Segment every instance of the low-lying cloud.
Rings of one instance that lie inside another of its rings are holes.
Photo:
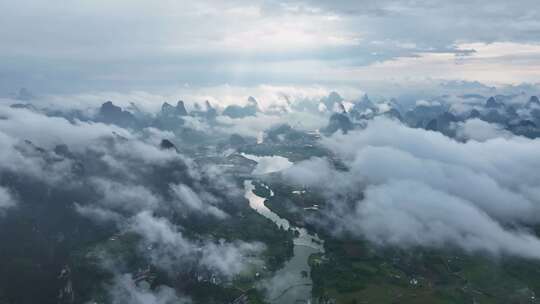
[[[180,227],[173,224],[166,218],[154,216],[148,212],[141,212],[132,218],[125,229],[129,232],[133,232],[143,237],[144,243],[141,248],[150,258],[153,265],[167,271],[174,271],[186,266],[195,264],[214,272],[225,277],[232,277],[251,265],[260,263],[261,261],[253,257],[265,248],[259,243],[248,243],[241,241],[227,242],[223,241],[203,240],[198,241],[187,238],[182,232]]]
[[[537,156],[540,146],[540,141],[517,137],[484,138],[483,142],[472,140],[462,143],[435,132],[406,127],[398,122],[378,117],[369,123],[365,129],[351,132],[346,135],[338,134],[323,140],[323,144],[343,160],[348,170],[336,170],[326,159],[313,159],[299,163],[284,173],[285,177],[297,183],[322,189],[330,204],[328,214],[336,233],[347,232],[380,244],[388,244],[406,247],[413,246],[439,247],[456,246],[470,252],[484,251],[494,254],[509,254],[527,257],[540,258],[540,240],[525,228],[538,223],[540,212],[540,177],[537,173],[540,168],[540,160]],[[346,201],[353,201],[352,206]]]
[[[2,215],[3,210],[12,207],[16,205],[16,200],[14,196],[9,189],[8,189],[4,187],[0,186],[0,215]]]
[[[170,188],[173,195],[175,199],[175,207],[181,212],[182,209],[187,208],[193,211],[198,212],[204,214],[211,215],[216,217],[222,219],[228,216],[225,212],[214,206],[208,203],[207,201],[212,201],[216,202],[218,200],[207,193],[204,193],[207,200],[203,201],[200,196],[196,193],[188,186],[184,184],[179,184],[177,185],[171,185]]]
[[[507,138],[512,136],[511,132],[505,130],[502,126],[475,118],[476,119],[471,119],[461,122],[456,125],[456,138],[463,140],[468,140],[485,141],[490,139],[501,138]]]
[[[144,281],[138,284],[135,281],[132,275],[128,274],[121,275],[117,275],[109,289],[112,304],[189,304],[193,302],[189,298],[178,295],[174,289],[167,286],[159,286],[153,290]]]
[[[265,248],[261,243],[236,240],[227,241],[185,231],[178,221],[187,220],[178,215],[192,215],[208,222],[222,220],[230,216],[219,205],[242,193],[235,184],[225,177],[219,168],[210,164],[199,165],[173,149],[161,149],[159,145],[162,136],[173,135],[150,128],[136,131],[94,122],[70,121],[61,117],[51,117],[36,110],[0,106],[0,172],[6,175],[14,174],[31,180],[36,183],[44,183],[53,189],[72,190],[80,201],[61,202],[72,208],[79,215],[99,224],[113,224],[121,233],[132,233],[141,237],[138,254],[146,259],[155,267],[175,274],[193,269],[229,279],[251,265],[263,263],[256,256]],[[174,303],[188,301],[175,295],[170,288],[165,287],[154,290],[145,290],[121,274],[116,274],[116,287],[123,291],[124,299],[116,293],[112,295],[115,303]],[[16,193],[1,185],[0,190],[0,213],[17,204]]]

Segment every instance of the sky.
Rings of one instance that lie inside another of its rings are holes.
[[[384,0],[380,1],[354,0],[280,0],[183,1],[103,0],[52,1],[32,0],[9,1],[3,0],[0,5],[0,95],[6,95],[24,86],[37,93],[66,93],[139,90],[157,92],[172,88],[197,88],[227,86],[247,88],[261,86],[323,87],[353,87],[362,90],[378,87],[448,81],[479,82],[489,86],[514,85],[540,82],[540,7],[536,0],[458,0],[454,1],[432,0]]]

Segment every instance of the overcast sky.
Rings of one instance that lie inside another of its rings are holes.
[[[361,0],[307,1],[234,0],[224,1],[202,0],[195,1],[171,0],[150,1],[134,0],[51,1],[33,0],[4,1],[0,1],[0,93],[12,92],[23,86],[39,92],[74,92],[108,90],[144,90],[163,87],[232,85],[236,86],[289,85],[360,86],[369,82],[386,83],[404,83],[412,81],[457,80],[477,81],[490,85],[529,83],[540,83],[540,6],[537,0],[428,0],[391,0],[373,1]]]

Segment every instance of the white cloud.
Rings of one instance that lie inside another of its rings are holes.
[[[109,209],[135,213],[145,210],[155,210],[160,204],[161,200],[162,200],[158,194],[154,193],[142,185],[134,184],[124,183],[102,178],[93,178],[91,181],[91,185],[95,187],[98,193],[102,195],[102,199],[99,204]]]
[[[228,215],[223,211],[215,206],[211,204],[207,200],[210,200],[215,203],[216,199],[208,194],[204,196],[207,199],[204,202],[199,195],[192,190],[189,186],[182,184],[178,184],[176,185],[170,185],[170,188],[176,200],[174,204],[176,209],[181,212],[187,207],[188,209],[205,214],[211,215],[221,219],[226,218]]]
[[[255,174],[266,174],[281,171],[290,167],[294,164],[286,158],[281,156],[260,156],[245,154],[241,154],[247,158],[256,161],[257,165],[252,173]]]
[[[35,0],[24,0],[14,4],[0,4],[0,9],[4,14],[1,25],[14,30],[0,32],[3,47],[1,53],[7,60],[0,65],[10,74],[0,74],[5,81],[0,85],[1,90],[15,90],[20,84],[50,91],[80,91],[90,86],[95,90],[155,88],[165,83],[180,86],[187,82],[200,85],[233,83],[242,85],[291,83],[298,84],[315,84],[356,83],[374,79],[388,82],[438,78],[482,80],[491,83],[527,81],[537,81],[539,14],[535,0],[521,0],[517,6],[504,0],[492,1],[488,4],[478,0],[465,2],[431,1],[337,1],[330,2],[306,0],[258,1],[162,1],[158,6],[144,1],[126,1],[59,4],[50,3],[46,5]]]
[[[132,275],[128,274],[124,274],[122,275],[118,275],[114,278],[113,283],[108,290],[113,304],[188,304],[193,302],[188,298],[183,296],[179,296],[173,288],[162,285],[152,290],[148,284],[144,282],[136,283]]]
[[[29,140],[39,146],[50,149],[59,144],[67,144],[71,149],[84,150],[91,142],[103,137],[110,136],[115,133],[128,138],[134,137],[128,131],[118,127],[101,123],[85,122],[79,122],[71,123],[66,119],[59,117],[51,117],[25,109],[16,109],[5,106],[0,106],[0,116],[4,119],[0,119],[0,131],[14,138],[22,140]]]
[[[345,215],[342,220],[349,225],[345,229],[356,232],[360,231],[367,239],[381,245],[395,245],[407,247],[421,246],[441,248],[447,246],[458,246],[468,252],[486,252],[497,255],[502,254],[507,254],[529,258],[540,259],[540,239],[527,231],[514,231],[505,228],[474,205],[467,201],[431,187],[423,183],[407,181],[391,181],[381,185],[368,186],[365,193],[366,197],[363,201],[358,203],[354,213]]]
[[[143,237],[144,244],[141,248],[144,254],[148,255],[154,265],[168,271],[174,272],[174,269],[190,264],[195,264],[212,270],[216,270],[219,274],[227,277],[231,277],[235,275],[254,264],[259,264],[261,261],[253,256],[263,250],[264,246],[259,243],[248,243],[240,241],[231,242],[207,240],[198,241],[186,238],[181,231],[181,227],[173,225],[166,218],[156,217],[145,211],[138,214],[132,218],[126,227],[126,231],[130,231],[138,234]]]
[[[10,190],[4,187],[0,186],[0,216],[4,210],[8,208],[14,207],[17,203],[17,201],[13,195]]]
[[[324,127],[328,122],[326,116],[320,115],[313,113],[290,110],[292,111],[279,114],[269,114],[259,113],[255,116],[249,116],[242,118],[232,118],[224,116],[219,116],[217,121],[228,126],[223,130],[229,133],[236,133],[244,136],[257,137],[269,128],[276,125],[284,124],[288,124],[293,127],[300,130],[314,130]]]
[[[12,137],[4,133],[0,128],[0,146],[3,146],[0,150],[0,171],[10,171],[28,175],[39,179],[48,183],[53,184],[62,180],[69,176],[72,163],[67,160],[49,163],[43,158],[44,156],[36,150],[36,147],[17,138]]]
[[[514,135],[510,132],[505,130],[502,126],[495,124],[486,122],[479,119],[470,119],[463,122],[461,122],[456,125],[456,137],[460,139],[467,140],[471,139],[478,141],[485,141],[490,139],[501,138],[508,138]]]
[[[366,237],[374,242],[408,246],[414,245],[431,246],[453,245],[468,251],[485,251],[495,254],[503,253],[538,258],[537,254],[527,248],[537,246],[538,239],[521,225],[537,224],[540,213],[540,180],[536,172],[540,169],[540,162],[535,152],[540,148],[540,141],[517,137],[487,139],[483,142],[471,141],[460,143],[435,132],[410,128],[388,119],[378,118],[369,123],[366,129],[352,132],[346,135],[338,134],[323,140],[323,144],[339,156],[348,167],[348,171],[334,170],[327,161],[316,159],[299,163],[283,174],[292,181],[318,187],[328,199],[333,210],[327,212],[339,228]],[[343,200],[357,201],[363,191],[366,199],[355,203],[352,214]]]

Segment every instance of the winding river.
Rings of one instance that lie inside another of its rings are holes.
[[[308,262],[309,256],[315,253],[324,252],[322,242],[317,235],[310,235],[306,229],[293,226],[288,221],[272,211],[264,204],[265,198],[256,195],[253,191],[255,188],[251,180],[244,181],[245,196],[249,201],[249,205],[261,215],[269,219],[283,229],[297,231],[297,236],[294,240],[294,254],[292,258],[285,263],[284,267],[277,271],[272,277],[264,279],[261,283],[261,287],[267,290],[267,298],[272,303],[288,304],[305,303],[311,303],[312,293],[312,281],[310,277],[310,268]],[[272,190],[267,187],[271,194],[273,196]]]

